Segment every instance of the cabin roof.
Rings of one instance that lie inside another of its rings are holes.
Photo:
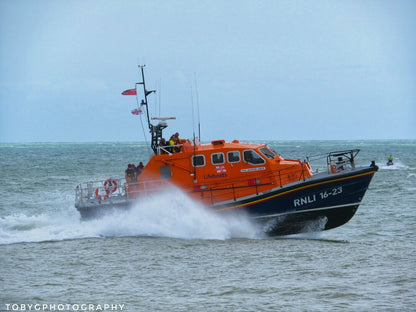
[[[254,149],[259,147],[266,146],[265,144],[258,144],[252,143],[240,142],[237,140],[235,140],[231,142],[227,142],[224,140],[214,140],[209,143],[204,143],[196,146],[198,151],[203,151],[219,149],[230,149],[230,150],[234,149],[238,150],[245,149]]]

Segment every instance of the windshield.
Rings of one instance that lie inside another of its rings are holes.
[[[262,147],[264,148],[260,148],[259,151],[266,157],[270,159],[272,159],[276,157],[276,154],[272,151],[266,147]]]
[[[253,150],[245,150],[243,153],[243,158],[245,162],[250,164],[255,165],[264,164],[265,162],[265,160],[258,154]]]

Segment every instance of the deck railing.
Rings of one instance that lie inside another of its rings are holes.
[[[113,198],[126,198],[124,199],[143,197],[149,196],[161,191],[164,188],[170,184],[167,181],[159,180],[140,182],[129,182],[127,183],[125,178],[115,179],[109,179],[102,181],[91,181],[78,184],[75,190],[75,202],[78,203],[86,202],[92,200],[105,200]]]
[[[234,181],[234,182],[221,183],[211,186],[197,185],[192,192],[191,190],[189,193],[200,194],[199,198],[213,204],[227,200],[237,200],[252,195],[259,195],[259,193],[266,193],[272,189],[278,188],[282,188],[286,185],[292,183],[296,183],[300,181],[305,181],[307,178],[306,173],[308,170],[305,165],[307,163],[303,163],[300,167],[297,165],[283,169],[271,171],[270,173],[263,175],[254,175],[243,180]],[[294,172],[294,168],[296,168],[299,167],[298,171]]]
[[[126,192],[125,184],[126,180],[125,178],[115,179],[111,178],[103,181],[92,181],[86,182],[79,184],[76,188],[76,195],[75,202],[84,202],[88,200],[96,198],[113,197],[117,196],[120,197],[125,196]]]

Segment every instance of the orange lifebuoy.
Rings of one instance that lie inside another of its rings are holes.
[[[337,173],[340,171],[336,170],[336,168],[334,164],[333,164],[329,167],[331,168],[331,172],[333,173]]]
[[[108,196],[109,193],[114,193],[117,189],[117,184],[116,180],[112,179],[107,179],[104,183],[104,187]]]
[[[109,191],[107,189],[106,191],[106,195],[103,197],[102,198],[100,194],[99,193],[99,189],[98,187],[95,191],[95,195],[98,200],[104,200],[108,199],[109,195]]]

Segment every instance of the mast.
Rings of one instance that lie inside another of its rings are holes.
[[[149,111],[148,102],[147,96],[152,93],[157,91],[153,90],[148,91],[145,84],[144,69],[145,65],[139,65],[141,72],[142,78],[142,82],[136,83],[143,85],[143,91],[145,99],[141,102],[140,106],[146,106],[146,114],[149,130],[151,134],[151,147],[155,154],[157,154],[158,148],[161,139],[163,134],[163,130],[167,127],[166,119],[175,119],[175,117],[153,117],[152,120],[160,120],[158,124],[154,126],[151,122],[151,119],[149,115]]]
[[[143,85],[143,89],[145,100],[142,100],[141,105],[141,106],[146,105],[146,112],[149,128],[151,131],[151,126],[152,126],[150,122],[148,105],[147,96],[153,92],[157,92],[154,90],[148,91],[146,90],[144,73],[144,69],[145,65],[137,65],[140,67],[141,71],[142,78],[142,82],[137,83]]]

